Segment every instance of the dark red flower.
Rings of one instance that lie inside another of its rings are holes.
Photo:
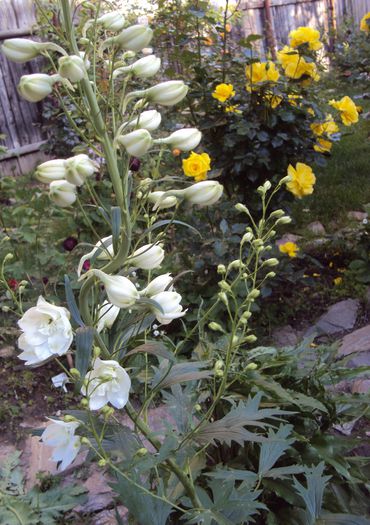
[[[82,267],[84,271],[88,271],[90,269],[91,265],[90,260],[86,260],[83,264],[83,267]]]
[[[67,251],[72,251],[78,243],[78,241],[76,238],[72,237],[67,237],[63,242],[63,248]]]
[[[48,284],[49,280],[49,278],[45,276],[42,278],[42,281],[45,286],[46,285]]]
[[[131,157],[130,160],[129,165],[129,169],[134,172],[138,172],[140,168],[141,163],[139,159],[135,157]]]
[[[8,286],[13,290],[16,290],[18,288],[19,284],[19,283],[16,279],[12,278],[7,281]]]

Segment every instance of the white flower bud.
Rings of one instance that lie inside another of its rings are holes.
[[[93,274],[101,280],[104,285],[110,303],[120,308],[128,308],[134,304],[140,296],[135,286],[128,278],[119,275],[113,276],[107,274],[100,270],[94,269],[88,271],[83,277]]]
[[[279,209],[274,211],[270,214],[270,218],[273,219],[278,219],[284,216],[285,214],[285,212],[283,210]]]
[[[283,225],[291,223],[292,221],[291,217],[287,216],[283,216],[276,221],[276,225]]]
[[[250,335],[246,337],[245,337],[244,341],[247,343],[254,343],[257,339],[258,338],[254,335]]]
[[[183,196],[187,200],[192,204],[196,204],[202,206],[208,206],[213,204],[219,200],[223,192],[223,186],[216,181],[208,180],[210,181],[203,181],[196,183],[182,191]]]
[[[239,259],[232,261],[228,266],[229,269],[239,269],[245,267],[245,266],[241,260]]]
[[[69,80],[74,83],[80,81],[85,77],[86,73],[86,68],[84,60],[81,56],[75,55],[69,56],[63,56],[58,59],[59,69],[58,67],[58,72],[61,77]]]
[[[222,290],[226,292],[230,292],[231,290],[231,288],[229,284],[225,281],[220,281],[218,284],[218,285],[221,289]]]
[[[241,319],[249,320],[252,315],[253,314],[249,311],[246,311],[242,314]]]
[[[104,301],[104,303],[99,307],[98,312],[98,320],[96,329],[98,333],[99,333],[106,328],[110,329],[113,325],[120,311],[119,307],[112,305],[108,301]]]
[[[151,136],[149,132],[145,129],[139,129],[125,135],[121,135],[116,138],[117,142],[123,146],[129,154],[136,157],[140,157],[146,154],[149,149],[152,145],[153,141]]]
[[[66,179],[65,160],[63,159],[56,159],[54,160],[46,161],[38,166],[35,172],[35,176],[40,182],[45,183],[49,183],[56,180]]]
[[[2,53],[10,60],[17,63],[24,63],[31,60],[39,55],[41,51],[44,47],[44,45],[29,39],[17,38],[5,40],[1,48]]]
[[[254,236],[253,235],[251,232],[247,232],[243,237],[241,243],[244,244],[244,243],[252,241]]]
[[[258,365],[256,363],[252,362],[250,363],[246,366],[246,370],[254,370],[258,368]]]
[[[189,151],[195,149],[199,145],[202,135],[198,129],[194,128],[184,128],[173,133],[165,138],[154,141],[155,143],[164,144],[170,144],[172,148],[177,148],[183,151]]]
[[[227,306],[228,304],[228,300],[227,296],[225,292],[219,292],[218,294],[218,298]]]
[[[276,275],[276,273],[272,271],[268,273],[267,273],[265,277],[268,278],[274,278]]]
[[[247,207],[241,203],[237,203],[235,206],[235,208],[237,211],[242,212],[249,214],[249,211]]]
[[[52,201],[58,206],[63,207],[67,207],[74,203],[77,197],[76,190],[76,186],[70,183],[66,180],[55,180],[50,183],[49,192],[49,196]]]
[[[164,198],[162,198],[165,192],[163,191],[157,191],[149,193],[148,198],[149,202],[153,203],[154,205],[154,209],[158,210],[170,208],[176,205],[178,201],[176,197],[174,196],[168,196]]]
[[[136,267],[146,270],[154,269],[159,267],[164,259],[165,253],[163,249],[160,245],[148,244],[141,247],[134,252],[128,260],[129,264]]]
[[[158,104],[165,106],[171,106],[176,104],[180,102],[186,95],[188,91],[188,87],[184,83],[183,81],[167,81],[156,85],[144,91],[147,99],[153,103]]]
[[[97,169],[96,163],[91,160],[86,154],[81,154],[70,158],[65,161],[66,179],[69,182],[77,186],[81,186],[85,181],[87,177],[92,175]]]
[[[124,28],[125,20],[122,14],[118,11],[112,11],[101,16],[97,19],[96,23],[103,26],[105,30],[114,31],[119,31]]]
[[[221,264],[219,264],[217,268],[217,272],[218,274],[222,274],[226,273],[226,269],[225,265]]]
[[[253,300],[259,297],[260,293],[260,291],[256,289],[254,289],[248,294],[247,299],[248,300]]]
[[[263,262],[263,266],[267,266],[272,267],[276,266],[280,263],[279,262],[277,258],[272,258],[268,259]]]
[[[286,176],[280,180],[279,184],[282,185],[291,181],[292,179],[291,175],[288,175]]]
[[[140,78],[149,78],[155,75],[159,71],[161,64],[161,59],[153,55],[148,55],[138,60],[129,66],[134,75]]]
[[[173,291],[173,286],[170,284],[173,280],[171,273],[167,273],[157,277],[150,282],[147,287],[143,289],[139,294],[143,296],[151,297],[165,291]]]
[[[224,330],[221,325],[215,322],[210,322],[208,325],[209,328],[214,331],[224,332]]]
[[[50,76],[46,74],[32,74],[28,75],[23,75],[18,86],[18,90],[21,96],[26,100],[30,102],[39,102],[47,96],[52,92],[52,87],[56,80]]]
[[[148,48],[143,48],[141,51],[143,55],[149,55],[153,53],[153,48],[151,47],[146,47]]]
[[[149,27],[139,24],[128,27],[129,28],[125,29],[118,35],[105,42],[108,44],[112,43],[117,45],[124,49],[136,52],[140,51],[142,48],[147,47],[151,40],[153,35],[153,31]]]
[[[145,129],[150,132],[156,130],[159,126],[161,122],[161,114],[156,110],[149,110],[143,112],[136,118],[122,125],[121,128],[125,125],[129,127],[135,127],[141,129]]]

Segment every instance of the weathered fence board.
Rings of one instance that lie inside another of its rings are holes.
[[[43,137],[39,124],[41,120],[41,105],[28,103],[18,95],[17,86],[22,75],[37,72],[40,65],[36,60],[25,64],[16,64],[10,62],[0,53],[0,134],[5,134],[5,139],[0,142],[7,147],[8,151],[0,162],[0,175],[23,172],[32,169],[43,155],[39,150]],[[14,37],[30,36],[35,20],[35,3],[30,0],[0,0],[0,44],[2,39]]]

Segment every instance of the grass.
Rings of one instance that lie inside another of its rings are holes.
[[[342,139],[333,145],[332,154],[328,159],[326,167],[321,168],[317,167],[314,169],[317,179],[314,194],[300,201],[295,201],[292,207],[292,214],[298,227],[303,227],[311,221],[320,221],[329,231],[337,229],[348,223],[347,215],[349,211],[363,211],[363,205],[370,203],[369,161],[370,157],[370,119],[364,118],[365,114],[370,111],[370,100],[355,97],[355,103],[364,107],[359,123],[351,127],[343,129]],[[352,97],[363,94],[366,88],[342,82],[338,85],[328,84],[323,94],[323,99],[340,98],[346,94]]]

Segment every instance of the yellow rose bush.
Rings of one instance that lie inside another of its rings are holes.
[[[185,175],[189,177],[193,177],[196,182],[202,181],[207,179],[207,174],[211,167],[211,159],[207,153],[198,154],[194,152],[191,152],[190,156],[182,161],[182,167]]]

